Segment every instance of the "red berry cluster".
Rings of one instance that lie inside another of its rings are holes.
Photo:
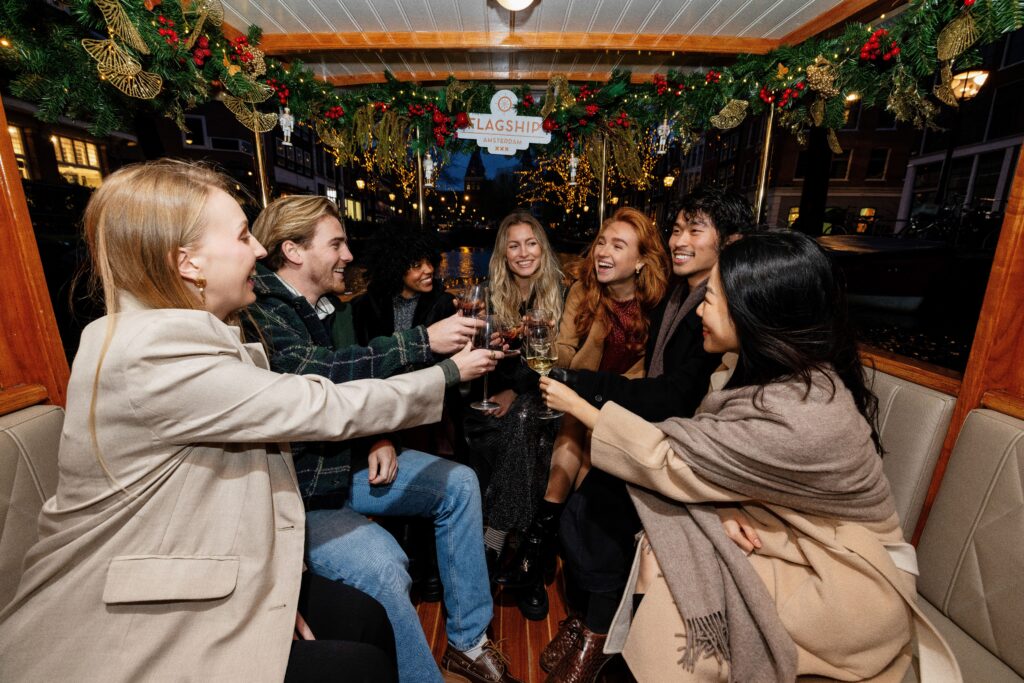
[[[244,36],[240,36],[231,41],[231,45],[233,49],[233,53],[232,58],[241,63],[246,64],[254,60],[254,55],[250,48],[248,39]]]
[[[585,107],[586,115],[590,117],[594,116],[598,113],[599,109],[598,105],[594,104],[587,104]]]
[[[524,108],[529,108],[534,106],[535,102],[534,97],[529,93],[524,96],[522,100],[522,104]]]
[[[408,111],[409,115],[413,117],[422,116],[425,112],[424,107],[421,105],[414,104],[408,106]]]
[[[776,91],[771,91],[764,85],[759,92],[759,98],[767,104],[775,104],[778,109],[783,109],[789,106],[791,107],[802,94],[806,86],[803,81],[799,81],[791,87]]]
[[[630,124],[629,117],[625,111],[621,111],[615,119],[608,122],[608,127],[611,128],[620,127],[625,128],[629,128]]]
[[[591,99],[597,95],[600,89],[593,89],[585,84],[580,87],[579,93],[576,99],[581,102],[586,100]]]
[[[964,7],[967,8],[971,7],[975,4],[975,0],[964,0]]]
[[[705,76],[705,83],[717,83],[721,80],[722,72],[717,72],[713,70],[709,70]]]
[[[669,85],[666,77],[656,73],[653,78],[653,82],[657,95],[661,96],[669,90]]]
[[[194,64],[198,67],[202,67],[204,64],[206,59],[212,56],[212,52],[209,48],[209,41],[205,35],[198,38],[197,44],[192,53],[193,57],[192,57]]]
[[[550,133],[558,129],[559,126],[555,120],[549,116],[544,119],[542,123],[542,129],[546,132]]]
[[[880,60],[883,62],[890,62],[901,52],[895,41],[890,38],[888,32],[884,29],[876,29],[871,36],[862,46],[860,52],[860,59],[864,61],[878,62]],[[882,46],[884,40],[886,45]]]
[[[335,105],[330,107],[324,112],[324,116],[329,119],[336,120],[342,117],[345,113],[342,107],[338,105]]]
[[[468,113],[464,112],[457,112],[455,120],[455,124],[456,128],[461,129],[467,128],[471,125],[471,121]]]
[[[159,15],[157,21],[161,26],[158,30],[158,34],[164,37],[166,44],[172,47],[177,47],[180,41],[178,33],[174,30],[175,22],[162,15]]]
[[[373,102],[373,107],[376,112],[381,113],[386,112],[389,108],[387,103],[381,101]]]
[[[279,101],[281,106],[287,106],[290,94],[290,90],[287,85],[273,78],[267,78],[267,84],[273,88]]]

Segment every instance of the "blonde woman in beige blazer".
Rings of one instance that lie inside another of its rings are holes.
[[[106,179],[86,210],[85,225],[94,267],[102,280],[108,315],[85,328],[68,387],[67,413],[60,446],[58,488],[40,514],[39,540],[27,555],[17,596],[0,613],[0,681],[279,681],[284,680],[294,633],[315,637],[317,628],[297,616],[303,552],[304,516],[287,441],[345,439],[438,421],[445,386],[493,367],[488,351],[459,353],[452,362],[388,380],[364,380],[336,386],[323,377],[272,374],[261,346],[243,343],[231,316],[253,300],[249,278],[256,259],[265,255],[221,175],[181,162],[161,161],[124,168]]]

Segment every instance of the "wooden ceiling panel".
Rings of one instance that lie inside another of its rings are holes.
[[[538,0],[525,11],[510,13],[491,0],[225,0],[229,32],[254,22],[264,30],[263,49],[269,54],[287,59],[292,54],[313,65],[334,82],[349,84],[380,77],[384,69],[437,82],[449,74],[501,74],[511,77],[546,79],[551,73],[566,72],[574,79],[603,79],[616,67],[630,70],[646,81],[656,70],[726,64],[735,53],[765,53],[783,44],[795,43],[850,19],[871,20],[871,11],[889,11],[894,0],[589,0]]]

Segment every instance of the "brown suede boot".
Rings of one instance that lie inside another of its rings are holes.
[[[546,683],[595,683],[601,669],[611,656],[603,653],[603,648],[608,634],[598,634],[591,631],[581,624],[579,636],[573,646],[546,678]]]
[[[540,667],[545,672],[551,672],[561,660],[572,648],[579,638],[582,621],[575,615],[570,615],[559,623],[559,629],[552,641],[544,648],[540,657]]]

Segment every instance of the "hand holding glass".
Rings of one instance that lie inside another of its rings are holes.
[[[495,340],[495,316],[487,315],[478,318],[482,324],[478,327],[473,340],[473,347],[477,349],[493,349]],[[483,400],[472,403],[471,407],[477,410],[486,411],[497,409],[501,406],[498,403],[488,400],[488,375],[483,375]]]
[[[542,376],[547,376],[554,365],[557,354],[554,342],[554,329],[552,325],[546,323],[548,317],[529,317],[526,329],[526,338],[525,349],[527,365]],[[553,411],[549,407],[537,414],[540,419],[552,419],[562,416],[561,412]]]

